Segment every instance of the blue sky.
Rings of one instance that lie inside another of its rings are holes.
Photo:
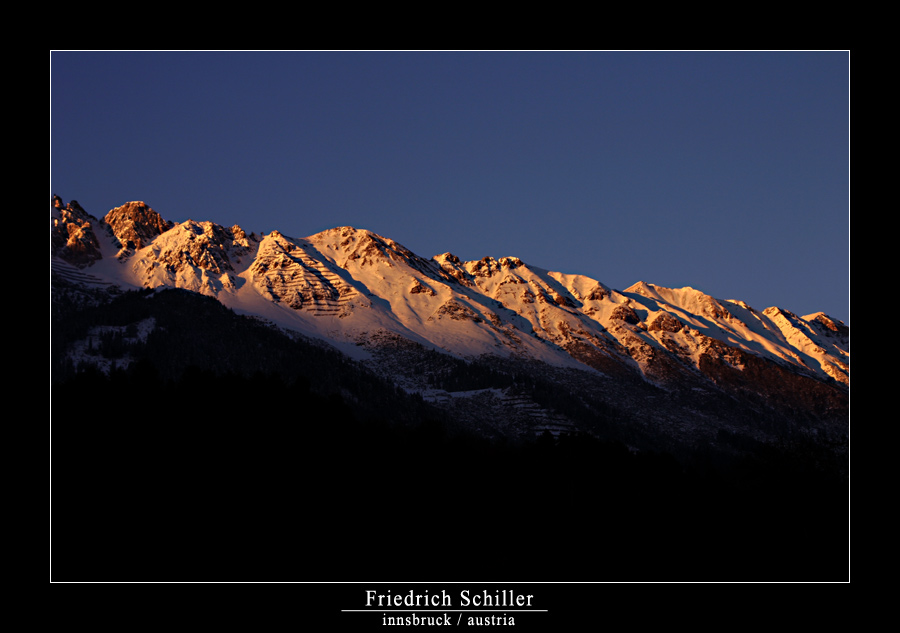
[[[97,217],[129,200],[143,200],[171,221],[203,220],[302,237],[335,226],[350,225],[375,231],[426,257],[449,251],[466,260],[513,255],[541,268],[589,275],[619,291],[640,280],[670,287],[692,286],[722,299],[742,299],[759,310],[774,304],[801,314],[822,310],[849,323],[849,52],[76,52],[51,52],[51,193],[76,201]]]

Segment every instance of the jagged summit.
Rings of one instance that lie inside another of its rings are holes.
[[[158,236],[172,228],[173,223],[165,220],[155,211],[142,201],[133,201],[109,211],[103,219],[103,223],[108,225],[123,251],[131,252],[145,246]]]
[[[643,281],[639,281],[634,284],[626,289],[625,288],[625,292],[632,292],[645,295],[652,296],[656,296],[655,286],[647,283]]]
[[[77,268],[83,268],[102,258],[99,241],[96,231],[98,220],[87,212],[74,200],[65,205],[61,198],[54,194],[52,198],[51,229],[51,254],[64,260]]]

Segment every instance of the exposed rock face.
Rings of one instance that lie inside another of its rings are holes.
[[[502,267],[513,269],[517,268],[523,265],[523,261],[516,257],[502,257],[499,261]]]
[[[571,308],[575,308],[576,304],[568,297],[564,295],[555,292],[552,296],[553,300],[557,305]]]
[[[428,320],[430,321],[447,317],[453,320],[467,320],[479,323],[483,320],[471,309],[454,300],[450,300],[440,306]]]
[[[74,200],[65,205],[59,196],[53,195],[52,204],[59,216],[53,219],[51,229],[51,246],[53,253],[69,263],[79,268],[83,268],[102,258],[99,242],[95,230],[98,220],[88,213]]]
[[[165,220],[155,211],[143,202],[135,201],[110,210],[102,221],[109,226],[123,250],[119,254],[130,253],[144,247],[159,235],[171,229],[174,224]]]
[[[585,298],[586,301],[600,301],[604,300],[608,295],[609,297],[609,292],[599,285],[597,285]]]
[[[486,277],[491,276],[501,270],[501,264],[491,257],[484,257],[484,258],[475,262],[468,262],[467,265],[468,270],[474,277]]]
[[[435,296],[435,291],[416,280],[413,284],[409,291],[411,295],[412,294],[426,294],[430,296]]]
[[[616,320],[620,320],[632,325],[637,325],[641,322],[640,318],[634,310],[634,309],[626,305],[618,305],[613,311],[610,318]]]
[[[472,288],[477,287],[471,274],[465,269],[463,264],[458,257],[448,252],[433,258],[447,277],[464,286]]]
[[[666,312],[660,312],[648,327],[648,331],[652,332],[657,331],[664,331],[673,333],[681,331],[684,325],[678,320]]]

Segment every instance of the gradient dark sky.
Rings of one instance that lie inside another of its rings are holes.
[[[288,236],[303,237],[334,226],[351,225],[391,237],[425,258],[449,251],[466,260],[514,255],[540,268],[589,275],[619,291],[640,280],[669,287],[691,286],[723,299],[742,299],[759,310],[774,304],[804,315],[821,310],[849,323],[849,52],[51,52],[51,192],[77,201],[96,217],[129,200],[143,200],[171,221],[209,220],[259,233],[277,229]]]

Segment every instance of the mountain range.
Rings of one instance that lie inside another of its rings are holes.
[[[170,222],[143,202],[129,202],[97,218],[76,203],[52,196],[51,209],[51,384],[73,385],[88,372],[104,381],[115,375],[146,376],[138,394],[144,399],[151,383],[159,390],[167,378],[206,396],[235,376],[252,370],[287,389],[302,383],[304,398],[323,407],[348,407],[356,417],[414,424],[423,416],[439,421],[443,434],[463,434],[506,445],[549,438],[583,437],[624,447],[631,454],[667,454],[684,464],[760,455],[771,447],[786,448],[794,464],[798,455],[845,474],[849,435],[849,327],[822,312],[801,316],[781,307],[755,308],[740,300],[719,299],[692,288],[668,288],[641,281],[621,291],[586,276],[552,271],[511,256],[464,261],[448,252],[425,259],[391,239],[365,229],[338,227],[305,237],[255,233],[209,221]]]
[[[739,300],[721,300],[690,288],[665,288],[641,281],[620,292],[586,276],[553,272],[508,256],[464,262],[449,252],[426,259],[390,239],[367,230],[342,226],[303,238],[288,237],[275,230],[263,236],[208,221],[168,222],[143,202],[129,202],[97,220],[78,205],[53,198],[51,266],[55,279],[67,279],[92,289],[180,288],[211,297],[236,312],[261,318],[279,327],[324,341],[358,361],[376,368],[386,363],[384,348],[414,345],[459,359],[538,363],[558,371],[576,372],[599,382],[639,383],[669,397],[689,391],[698,400],[726,397],[767,413],[789,408],[807,414],[829,432],[839,431],[846,421],[849,380],[849,328],[821,312],[801,317],[779,306],[758,310]],[[399,384],[434,400],[447,395],[428,387],[418,369],[411,375],[400,366],[387,373]]]

